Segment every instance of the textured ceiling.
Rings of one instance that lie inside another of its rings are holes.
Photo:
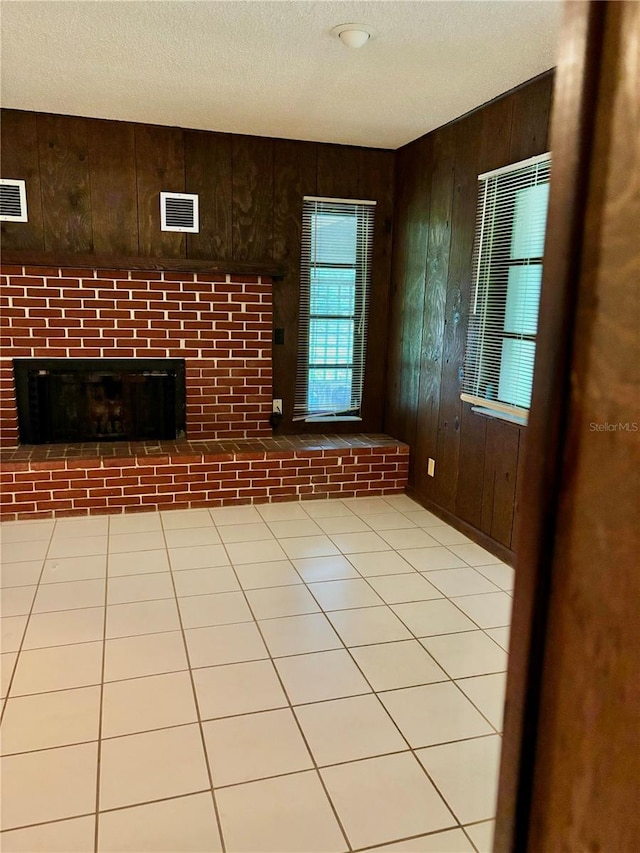
[[[269,136],[395,148],[554,66],[562,5],[554,0],[479,2],[406,2],[399,0],[368,2],[312,2],[308,0],[195,0],[55,0],[2,0],[2,105],[8,107]],[[374,27],[377,36],[359,50],[349,50],[329,32],[334,25],[355,21]]]

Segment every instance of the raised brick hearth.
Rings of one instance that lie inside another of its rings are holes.
[[[248,441],[208,442],[170,442],[24,446],[2,452],[2,520],[28,518],[186,508],[292,500],[392,494],[404,491],[408,474],[409,446],[383,435],[348,435],[340,436],[300,436]]]

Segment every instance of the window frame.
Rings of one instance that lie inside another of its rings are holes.
[[[293,420],[310,422],[360,420],[364,385],[373,242],[375,222],[375,201],[304,196],[303,203],[299,316],[298,357]],[[346,216],[355,206],[356,228],[355,259],[353,263],[323,262],[314,258],[312,221],[313,217],[323,213],[337,215],[342,204]],[[315,270],[354,270],[353,314],[312,313],[312,277]],[[350,362],[310,362],[312,320],[349,320],[352,331],[352,348]],[[351,371],[351,389],[349,406],[334,410],[329,406],[316,410],[311,408],[309,397],[310,387],[310,375],[313,370],[342,370]],[[317,204],[316,210],[307,208],[307,204]]]
[[[540,268],[540,281],[543,273],[543,255],[521,255],[514,258],[509,254],[492,261],[493,244],[505,239],[506,233],[512,241],[516,222],[516,201],[519,190],[548,184],[552,155],[548,152],[480,175],[477,180],[479,186],[473,258],[473,283],[470,299],[462,382],[461,401],[471,403],[473,412],[525,425],[528,419],[529,407],[501,401],[498,397],[505,357],[504,342],[508,340],[534,343],[534,359],[537,336],[537,318],[535,333],[505,329],[510,288],[510,270],[520,267]],[[530,170],[531,182],[522,186],[507,187],[500,196],[498,182],[488,183],[493,178],[518,172],[526,174],[525,170]],[[488,386],[493,385],[498,389],[494,397],[484,396],[480,393],[480,385]],[[546,179],[538,180],[540,166]],[[474,323],[473,318],[479,312],[480,320]],[[489,355],[484,351],[492,348],[495,354]],[[548,201],[544,216],[548,215]],[[495,349],[500,353],[496,358]],[[489,237],[485,232],[490,229]],[[539,313],[539,297],[537,307]]]

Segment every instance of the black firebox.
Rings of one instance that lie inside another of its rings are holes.
[[[185,362],[181,359],[14,359],[14,371],[21,443],[31,444],[108,441],[140,441],[152,439],[175,439],[185,437]]]

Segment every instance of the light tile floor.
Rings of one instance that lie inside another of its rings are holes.
[[[2,524],[2,605],[1,850],[90,853],[94,851],[272,853],[335,853],[366,850],[447,853],[490,850],[500,748],[513,570],[406,497],[397,496]]]

